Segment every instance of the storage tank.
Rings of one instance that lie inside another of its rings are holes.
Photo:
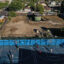
[[[41,14],[37,13],[34,13],[35,17],[35,21],[41,21]]]

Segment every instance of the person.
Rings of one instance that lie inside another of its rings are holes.
[[[53,52],[53,49],[50,49],[51,53]]]
[[[15,41],[15,47],[18,48],[19,48],[17,44],[17,41]]]

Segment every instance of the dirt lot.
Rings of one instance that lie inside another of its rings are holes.
[[[7,24],[6,25],[3,29],[1,33],[2,37],[3,35],[8,36],[12,36],[10,35],[14,36],[12,35],[16,36],[14,35],[21,36],[29,36],[27,35],[32,36],[35,34],[33,30],[34,28],[39,29],[40,29],[40,27],[35,25],[31,25],[27,23],[27,21],[26,17],[22,16],[19,16],[14,18]]]
[[[51,20],[38,22],[29,21],[29,23],[26,17],[27,16],[17,16],[19,17],[12,18],[12,19],[9,23],[8,22],[2,30],[1,33],[2,37],[3,35],[6,36],[16,36],[17,34],[17,38],[19,36],[24,37],[25,36],[30,37],[34,36],[35,32],[32,30],[37,29],[41,30],[41,27],[53,28],[57,28],[61,27],[59,28],[64,27],[64,22],[61,18],[53,16],[50,17],[50,16],[45,17]]]

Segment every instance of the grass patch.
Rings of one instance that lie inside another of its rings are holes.
[[[0,24],[0,29],[2,27],[3,23],[2,21]]]
[[[8,6],[8,1],[7,1],[4,3],[0,2],[0,9],[4,8]]]

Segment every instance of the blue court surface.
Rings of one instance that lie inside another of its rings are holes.
[[[38,43],[40,45],[50,45],[48,44],[53,45],[58,45],[62,43],[64,43],[64,39],[23,39],[19,40],[0,40],[0,45],[15,45],[15,43],[20,46],[21,45],[34,45],[32,44]]]
[[[64,42],[64,39],[19,39],[21,40],[15,39],[17,40],[0,40],[0,64],[10,64],[10,59],[9,58],[11,53],[12,57],[12,60],[13,64],[20,64],[22,61],[23,63],[22,64],[48,64],[46,63],[51,64],[53,63],[54,64],[60,64],[60,62],[63,62],[61,64],[64,64],[64,56],[60,56],[58,57],[59,56],[56,57],[57,54],[64,54],[64,47],[62,47],[58,46],[60,44]],[[36,51],[34,47],[35,46],[31,46],[34,44],[36,43],[40,45],[45,45],[43,46],[39,46],[39,48],[37,49],[37,53]],[[52,56],[48,53],[52,53],[52,52],[53,52],[53,55]],[[46,45],[55,45],[53,46],[44,46]],[[52,49],[54,50],[51,52],[51,48]],[[42,53],[43,54],[40,53],[41,51]],[[48,61],[49,58],[50,61]],[[20,59],[21,62],[19,62]],[[25,45],[27,46],[22,46]],[[55,46],[56,44],[57,46]],[[61,57],[61,60],[60,58]]]

